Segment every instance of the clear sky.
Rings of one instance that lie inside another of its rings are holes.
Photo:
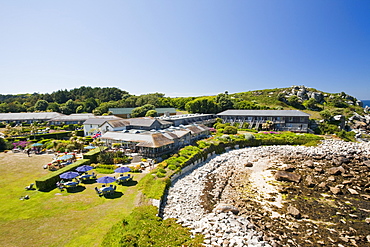
[[[295,85],[303,85],[327,92],[335,93],[343,91],[360,99],[370,99],[370,1],[362,0],[241,0],[174,0],[162,1],[118,0],[114,1],[72,0],[54,1],[0,0],[0,94],[43,93],[83,86],[102,87],[117,87],[136,95],[158,92],[171,96],[189,96],[212,95],[226,91],[230,93],[261,89],[288,87]]]

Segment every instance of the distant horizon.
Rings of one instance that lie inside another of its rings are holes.
[[[370,14],[370,1],[326,0],[293,0],[275,1],[245,0],[225,1],[221,0],[135,1],[117,1],[79,0],[52,1],[41,0],[30,3],[23,1],[0,1],[0,31],[2,35],[0,42],[0,94],[49,93],[62,89],[72,89],[87,85],[94,87],[116,87],[135,95],[160,92],[170,97],[181,97],[214,95],[226,91],[232,93],[303,85],[332,93],[344,92],[358,99],[370,98]]]
[[[91,86],[83,85],[83,86],[71,88],[70,89],[64,88],[59,89],[51,91],[52,92],[25,92],[27,93],[5,94],[0,92],[1,95],[14,95],[31,94],[35,94],[33,93],[40,94],[50,94],[57,91],[61,90],[65,90],[69,91],[82,87],[87,87],[96,88],[94,87],[103,88],[117,88],[123,91],[127,91],[129,94],[139,96],[139,95],[143,95],[157,93],[161,93],[165,94],[165,97],[169,97],[173,98],[178,97],[190,97],[215,96],[220,93],[225,93],[223,92],[228,91],[228,94],[243,93],[243,92],[254,91],[263,90],[274,89],[285,88],[289,88],[297,85],[292,85],[288,87],[284,87],[268,88],[249,90],[245,91],[231,92],[227,90],[221,92],[217,92],[213,94],[198,94],[198,96],[195,92],[194,94],[190,93],[187,94],[182,96],[168,95],[166,93],[158,91],[156,92],[148,92],[139,94],[135,94],[130,92],[127,90],[120,88],[116,86]],[[315,88],[306,86],[305,85],[301,85],[299,86],[304,86],[307,88],[312,88],[320,91],[326,93],[331,93],[333,94],[343,92],[343,91],[333,92],[328,92],[324,91],[319,88]],[[344,91],[347,94],[354,97],[359,100],[362,101],[370,101],[370,99],[360,99],[355,96],[348,93]]]

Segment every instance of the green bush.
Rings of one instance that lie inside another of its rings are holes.
[[[156,176],[159,178],[163,178],[167,175],[164,173],[159,172],[161,171],[157,171]]]
[[[237,132],[237,127],[231,126],[226,126],[224,129],[223,133],[226,134],[236,134]]]
[[[159,167],[158,172],[165,174],[166,174],[166,170],[162,168],[160,168]]]
[[[175,165],[168,165],[168,168],[171,170],[176,170],[177,168],[177,166]]]
[[[131,214],[112,227],[105,236],[101,245],[109,247],[117,246],[187,246],[202,246],[203,238],[202,236],[198,234],[193,238],[190,233],[189,229],[183,227],[177,223],[175,219],[170,219],[162,220],[160,217],[156,216],[157,212],[157,208],[153,206],[141,206],[134,209]]]
[[[138,184],[139,187],[148,198],[159,199],[161,199],[165,191],[166,187],[170,185],[171,182],[169,178],[156,178],[154,175],[156,174],[149,173],[140,180]]]
[[[255,136],[254,135],[249,133],[245,133],[244,136],[246,140],[255,140]]]
[[[107,147],[101,147],[91,150],[88,152],[84,154],[83,153],[83,158],[86,159],[90,159],[92,163],[97,163],[97,158],[100,152],[100,148],[103,152],[106,148],[107,150]]]

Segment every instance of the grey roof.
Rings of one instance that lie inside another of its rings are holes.
[[[130,124],[129,121],[122,119],[116,119],[114,120],[110,120],[106,121],[111,127],[115,128],[127,126]]]
[[[166,137],[161,133],[153,133],[149,132],[137,133],[129,133],[114,131],[107,131],[101,138],[102,140],[107,139],[119,141],[134,142],[138,143],[137,146],[147,147],[151,147],[154,148],[175,143],[170,139]]]
[[[86,120],[83,124],[86,125],[90,124],[93,125],[100,125],[107,121],[112,120],[121,120],[123,119],[113,115],[108,115],[110,116],[95,116],[94,118],[90,118]]]
[[[221,116],[258,116],[277,117],[308,117],[311,115],[298,110],[227,110],[216,115]]]
[[[94,118],[95,117],[94,114],[90,113],[86,113],[82,114],[78,114],[64,115],[53,118],[49,121],[81,121],[86,120],[90,118]]]
[[[148,117],[145,117],[141,118],[135,118],[127,119],[127,121],[129,121],[131,126],[143,126],[148,127],[152,126],[157,120],[161,125],[171,125],[172,123],[167,121],[161,120],[155,119],[157,118]]]
[[[65,115],[60,113],[54,112],[25,112],[23,113],[0,113],[0,121],[18,121],[37,120],[48,120],[59,116],[63,116]]]

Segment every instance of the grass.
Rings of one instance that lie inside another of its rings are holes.
[[[112,226],[130,213],[134,207],[138,205],[141,198],[137,186],[117,186],[118,196],[112,199],[97,196],[94,189],[98,184],[85,184],[84,189],[75,193],[60,192],[57,188],[49,192],[27,191],[23,188],[49,172],[41,167],[51,161],[53,155],[34,155],[30,157],[20,153],[0,153],[0,196],[1,200],[0,207],[0,242],[3,247],[18,246],[99,246],[105,234],[110,230]],[[134,180],[139,181],[145,174],[134,174]],[[20,200],[20,196],[30,195],[30,200]]]

